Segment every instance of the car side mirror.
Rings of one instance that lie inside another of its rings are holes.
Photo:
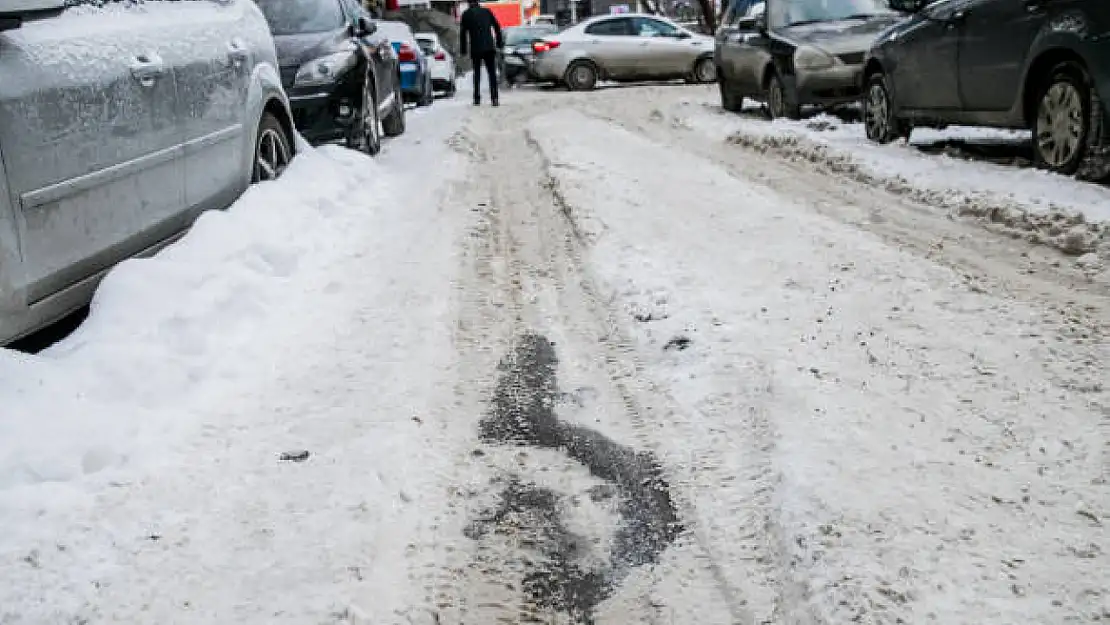
[[[377,24],[363,16],[360,16],[352,26],[352,35],[359,37],[364,37],[373,34],[377,29]]]

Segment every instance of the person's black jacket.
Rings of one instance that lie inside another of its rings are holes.
[[[490,9],[479,6],[470,6],[464,11],[460,21],[460,53],[464,55],[468,54],[473,58],[477,58],[489,52],[496,52],[503,44],[501,28],[494,14]]]

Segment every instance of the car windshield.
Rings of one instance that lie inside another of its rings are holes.
[[[505,43],[507,46],[518,45],[532,41],[534,39],[541,38],[557,32],[556,29],[549,27],[531,27],[525,28],[519,27],[505,28]]]
[[[277,36],[323,32],[340,29],[346,24],[343,13],[338,0],[256,0],[270,27],[272,34]]]
[[[413,32],[409,26],[403,22],[389,21],[380,21],[378,24],[378,31],[392,41],[411,41],[415,38]]]
[[[895,11],[889,7],[887,0],[785,0],[777,1],[772,0],[769,4],[768,23],[773,28],[804,24],[860,19],[880,15],[898,15]]]

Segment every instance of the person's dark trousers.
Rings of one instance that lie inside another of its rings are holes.
[[[475,104],[480,104],[480,87],[481,81],[480,77],[482,68],[484,65],[490,86],[490,97],[492,102],[495,107],[499,103],[497,72],[496,71],[496,51],[488,51],[472,57],[473,73],[473,99]]]

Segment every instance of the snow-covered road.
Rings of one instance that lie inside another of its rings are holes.
[[[773,130],[708,110],[703,87],[638,87],[579,94],[527,91],[506,94],[501,109],[471,110],[464,95],[413,116],[409,132],[374,161],[334,148],[302,155],[284,180],[252,190],[231,212],[207,216],[190,236],[155,260],[127,263],[105,282],[88,323],[69,340],[37,357],[0,353],[0,623],[723,623],[965,623],[979,625],[1110,620],[1110,497],[1109,280],[1098,257],[1100,226],[1085,223],[1094,255],[1080,264],[1041,244],[1068,232],[1020,238],[930,206],[932,177],[915,193],[781,149],[734,138]],[[1005,197],[1007,170],[960,181],[961,192],[1035,211],[1039,186]],[[1053,178],[1075,210],[1104,189]]]

